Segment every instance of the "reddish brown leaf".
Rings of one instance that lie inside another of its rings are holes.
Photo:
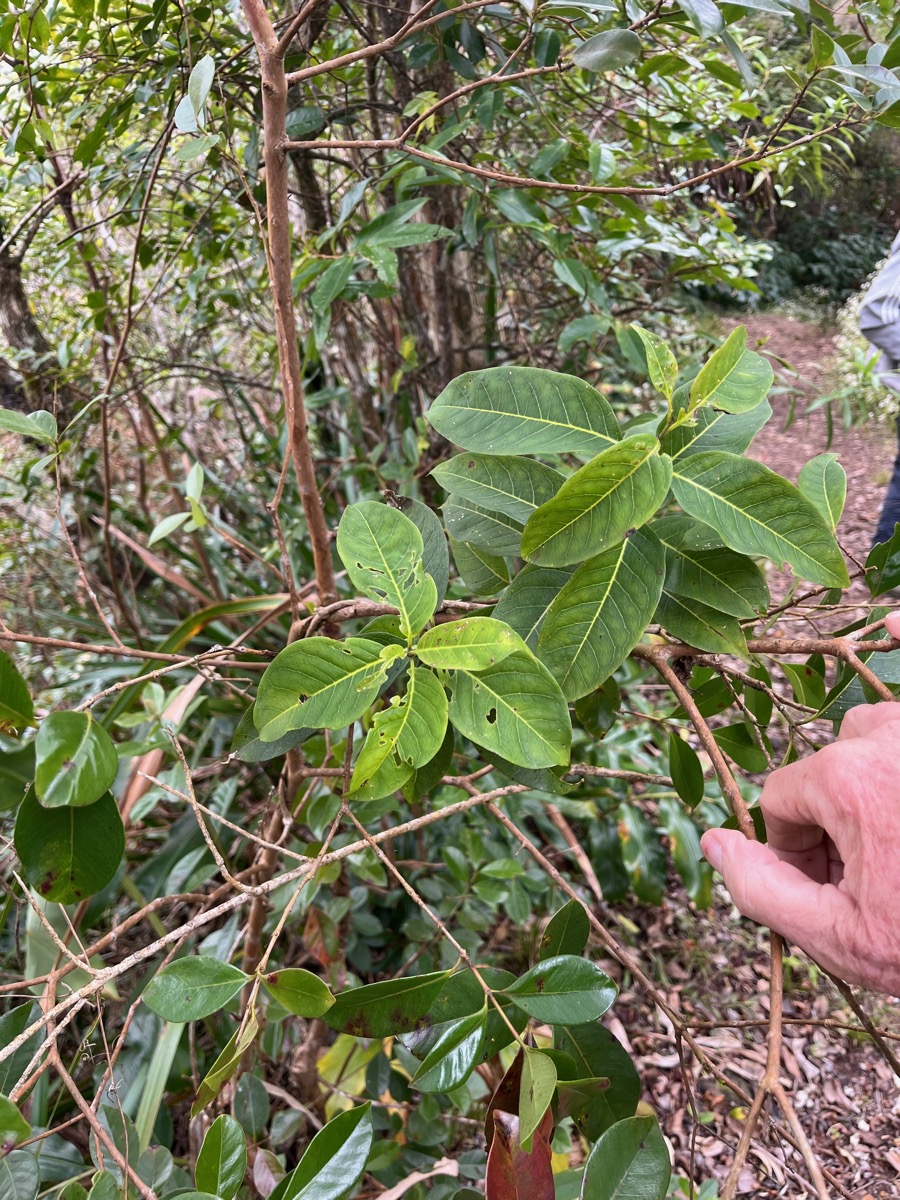
[[[493,1117],[494,1111],[498,1109],[506,1113],[518,1114],[518,1109],[522,1070],[524,1058],[521,1048],[494,1093],[488,1107],[485,1120],[485,1135],[487,1148],[490,1149],[494,1133],[494,1122]]]
[[[519,1118],[498,1108],[493,1111],[494,1135],[488,1159],[485,1200],[554,1200],[555,1190],[551,1162],[550,1139],[553,1127],[553,1119],[549,1110],[545,1115],[539,1128],[535,1133],[531,1153],[524,1153],[519,1142]]]

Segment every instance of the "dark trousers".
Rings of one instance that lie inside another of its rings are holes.
[[[890,539],[894,532],[895,524],[900,523],[900,416],[897,420],[898,442],[898,454],[894,461],[892,474],[876,531],[873,540],[873,545]]]

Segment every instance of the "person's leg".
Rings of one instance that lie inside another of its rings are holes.
[[[890,391],[900,391],[900,373],[896,369],[900,359],[900,322],[862,329],[863,336],[883,352],[876,371],[876,379]],[[889,540],[894,531],[895,524],[900,522],[900,446],[894,462],[892,474],[872,545]],[[898,440],[900,442],[900,416],[897,420]]]
[[[898,454],[894,461],[892,475],[876,531],[873,540],[873,545],[889,540],[893,534],[895,525],[900,521],[900,447],[898,447]],[[900,442],[900,416],[897,420],[898,440]]]

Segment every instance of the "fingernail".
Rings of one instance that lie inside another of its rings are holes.
[[[723,856],[723,848],[720,841],[713,832],[707,832],[701,840],[701,847],[706,858],[715,871],[721,872],[721,867]]]

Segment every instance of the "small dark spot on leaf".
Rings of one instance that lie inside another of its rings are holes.
[[[272,972],[267,975],[266,980],[269,984],[276,985],[278,981],[279,976],[277,972]]]
[[[351,1020],[347,1027],[347,1031],[351,1036],[362,1037],[369,1036],[369,1029],[367,1021],[363,1015],[359,1015]]]
[[[38,889],[41,894],[46,895],[52,888],[56,880],[56,874],[50,871],[41,881],[38,886]]]
[[[416,1019],[414,1027],[416,1031],[420,1031],[429,1028],[431,1025],[431,1021],[427,1014],[426,1014]]]
[[[75,768],[75,762],[71,760],[66,760],[62,765],[64,770],[69,771]]]
[[[467,464],[467,469],[472,469],[476,466],[474,460],[470,460]]]
[[[534,982],[535,990],[539,993],[543,992],[545,981],[543,977],[537,977]]]

